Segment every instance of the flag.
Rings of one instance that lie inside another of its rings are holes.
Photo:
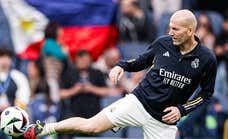
[[[77,50],[82,49],[88,50],[92,55],[93,59],[96,60],[99,55],[108,47],[112,47],[115,45],[117,38],[116,15],[117,9],[117,3],[113,0],[24,0],[1,0],[3,7],[3,9],[10,23],[12,38],[17,54],[23,58],[35,58],[39,55],[40,47],[43,42],[44,35],[43,31],[48,21],[54,21],[60,24],[63,28],[60,38],[60,43],[67,47],[68,52],[71,59],[73,59]]]
[[[1,2],[0,4],[0,35],[3,36],[2,34],[4,34],[4,37],[0,37],[0,45],[1,43],[0,47],[5,47],[7,46],[9,50],[13,50],[11,37],[9,37],[10,35],[9,27],[5,14],[4,14],[1,6]]]
[[[33,59],[37,58],[40,50],[40,47],[43,41],[44,36],[44,32],[43,32],[45,27],[48,22],[48,20],[42,13],[38,11],[34,8],[26,3],[25,1],[21,0],[1,0],[1,5],[9,24],[11,33],[11,37],[13,44],[15,53],[19,55],[20,57],[24,58]]]

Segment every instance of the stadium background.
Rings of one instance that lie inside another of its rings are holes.
[[[223,138],[225,121],[228,117],[228,110],[226,109],[228,101],[228,76],[227,72],[228,56],[228,10],[224,0],[213,1],[213,0],[202,1],[182,0],[87,0],[82,0],[78,1],[72,0],[1,0],[0,7],[0,43],[1,49],[10,49],[14,54],[13,61],[11,68],[16,69],[24,74],[29,82],[30,94],[29,102],[26,108],[29,112],[33,121],[39,119],[45,121],[54,121],[73,116],[77,116],[90,117],[102,108],[130,92],[144,76],[145,71],[134,73],[127,73],[123,80],[116,86],[110,83],[107,77],[107,73],[117,60],[122,59],[131,59],[146,51],[148,44],[152,42],[156,37],[167,33],[169,18],[172,13],[179,9],[187,8],[193,11],[197,16],[199,22],[197,33],[203,43],[215,52],[218,60],[218,73],[216,81],[215,92],[212,100],[208,105],[204,105],[187,117],[182,118],[178,126],[179,130],[176,139],[218,139]],[[104,133],[96,136],[96,138],[127,138],[142,139],[142,131],[138,128],[130,127],[121,130],[115,134],[110,131]],[[78,134],[69,136],[63,135],[51,137],[45,137],[45,139],[55,138],[64,139],[84,137],[91,139],[95,137],[87,137],[87,135]],[[84,66],[88,66],[98,70],[93,71],[94,74],[90,76],[91,69],[86,74],[79,68]],[[85,52],[89,52],[92,62],[87,59],[80,59]],[[39,87],[41,78],[45,80],[47,87]],[[8,139],[0,133],[0,139]],[[8,84],[7,89],[14,88]],[[79,85],[77,84],[83,84],[84,88]],[[94,88],[99,90],[94,92]],[[73,92],[68,91],[73,88]],[[39,80],[38,83],[33,83]]]

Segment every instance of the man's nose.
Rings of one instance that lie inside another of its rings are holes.
[[[174,34],[172,30],[170,29],[168,33],[170,36],[173,36]]]

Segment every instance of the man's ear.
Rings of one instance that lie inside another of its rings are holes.
[[[187,34],[191,36],[192,36],[192,35],[194,32],[193,28],[189,27],[187,31]]]

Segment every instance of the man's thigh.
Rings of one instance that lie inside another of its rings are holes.
[[[147,123],[148,116],[145,114],[146,112],[142,105],[134,94],[130,94],[128,95],[127,95],[123,98],[115,102],[102,110],[115,127],[119,127],[136,126],[142,126]]]
[[[177,130],[177,127],[174,125],[169,125],[162,123],[161,122],[157,120],[152,117],[151,117],[149,121],[148,121],[146,125],[143,126],[144,135],[144,139],[175,139],[176,134]]]
[[[143,128],[144,139],[175,139],[177,128],[178,127],[165,124],[155,119],[145,110],[143,106],[134,94],[130,94],[115,102],[101,111],[106,115],[113,125],[115,127],[137,126],[139,126]]]

